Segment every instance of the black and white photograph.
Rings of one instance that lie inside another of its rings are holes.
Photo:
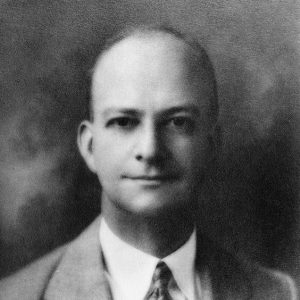
[[[300,285],[300,2],[296,0],[112,0],[0,0],[0,300],[73,300],[298,300]]]

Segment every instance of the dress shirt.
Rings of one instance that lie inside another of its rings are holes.
[[[188,300],[211,299],[211,288],[208,274],[204,272],[201,274],[195,272],[196,242],[196,231],[195,229],[186,243],[174,252],[162,259],[150,255],[128,244],[118,237],[108,226],[102,217],[99,234],[100,242],[106,265],[107,271],[106,273],[114,300],[142,300],[145,296],[150,286],[153,274],[158,261],[162,260],[168,265],[179,288],[184,295]]]

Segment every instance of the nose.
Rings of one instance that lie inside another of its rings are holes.
[[[139,161],[144,161],[148,163],[151,163],[162,160],[164,156],[164,149],[162,141],[159,132],[158,128],[157,127],[156,129],[154,125],[148,125],[143,128],[143,129],[138,139],[135,150],[135,158]]]

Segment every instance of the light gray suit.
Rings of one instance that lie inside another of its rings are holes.
[[[19,299],[29,300],[40,299],[58,300],[69,299],[91,299],[104,300],[111,299],[110,289],[105,275],[98,235],[99,229],[99,218],[97,218],[80,236],[70,243],[57,249],[53,252],[33,263],[17,273],[5,279],[0,282],[0,299]],[[268,299],[277,300],[290,299],[297,300],[296,289],[292,281],[289,277],[278,272],[271,271],[251,263],[238,261],[230,254],[218,248],[205,238],[199,235],[197,239],[197,249],[196,268],[199,272],[203,268],[208,268],[211,278],[213,294],[214,299],[240,300],[244,299],[261,300]]]

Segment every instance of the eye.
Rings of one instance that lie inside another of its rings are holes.
[[[194,130],[195,126],[195,122],[191,118],[183,116],[177,116],[179,117],[174,117],[169,120],[169,124],[174,130],[181,131],[185,133],[192,133]]]
[[[125,129],[129,129],[133,128],[138,124],[138,120],[134,118],[130,117],[117,117],[112,119],[107,122],[106,127],[117,127]]]

